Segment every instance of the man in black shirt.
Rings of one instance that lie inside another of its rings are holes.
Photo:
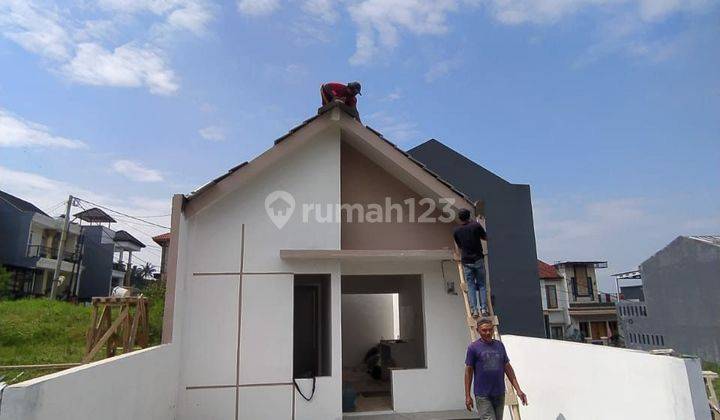
[[[468,287],[469,302],[473,316],[478,317],[477,299],[476,295],[479,291],[480,299],[480,311],[484,317],[488,315],[487,305],[485,271],[483,250],[481,240],[487,240],[487,236],[486,232],[480,223],[470,220],[471,214],[469,210],[462,208],[459,212],[459,217],[461,224],[455,229],[453,234],[455,242],[461,251],[461,260]]]

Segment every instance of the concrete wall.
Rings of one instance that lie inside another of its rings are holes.
[[[700,371],[700,362],[696,359],[685,359],[653,355],[639,351],[552,340],[506,335],[503,340],[522,389],[527,394],[530,405],[521,407],[521,418],[531,420],[565,419],[600,420],[631,420],[644,419],[667,420],[710,420],[710,413]]]
[[[687,354],[695,354],[706,360],[720,362],[720,247],[685,237],[679,237],[666,247],[644,262],[641,267],[648,318],[648,334],[663,334],[665,341],[665,346]]]
[[[5,389],[0,404],[0,420],[46,420],[145,419],[170,420],[175,418],[175,398],[177,386],[177,348],[173,345],[162,345],[108,359],[16,384]]]
[[[429,141],[409,150],[408,153],[475,200],[484,200],[486,214],[488,239],[488,270],[491,280],[495,304],[494,309],[503,321],[503,331],[514,334],[541,337],[545,335],[540,294],[537,285],[538,277],[537,262],[530,189],[528,185],[511,184],[434,139]]]
[[[104,235],[109,235],[103,226],[83,226],[83,233],[85,237],[83,244],[83,249],[82,264],[84,268],[80,276],[79,299],[89,299],[94,296],[108,296],[110,289],[110,282],[112,275],[112,269],[114,250],[114,244],[112,241],[102,240]]]
[[[369,349],[378,344],[381,339],[393,339],[393,294],[343,294],[341,302],[342,306],[342,329],[344,333],[342,337],[342,366],[351,367],[362,365],[365,355]]]
[[[386,199],[399,210],[383,214],[384,219],[382,223],[358,223],[358,212],[349,212],[353,220],[348,222],[346,211],[342,212],[341,235],[342,249],[418,249],[440,249],[453,247],[453,230],[458,224],[453,218],[448,224],[437,220],[442,216],[441,210],[444,204],[434,200],[436,210],[426,215],[431,208],[428,204],[420,204],[423,197],[363,154],[347,144],[342,142],[341,151],[341,194],[342,204],[354,205],[359,203],[366,211],[372,203],[387,211]],[[404,202],[413,199],[415,204],[412,213],[414,220],[410,220],[411,208]],[[434,222],[418,223],[423,216],[433,218]]]

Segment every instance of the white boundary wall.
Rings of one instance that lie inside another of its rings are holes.
[[[125,419],[174,419],[178,369],[176,346],[170,344],[145,349],[33,379],[8,387],[3,391],[0,415],[0,420],[30,420],[51,419],[56,420]]]
[[[521,407],[522,420],[570,420],[574,419],[595,420],[651,419],[656,420],[710,420],[710,413],[701,374],[700,359],[685,359],[651,354],[639,351],[555,340],[541,339],[507,335],[503,340],[523,391],[528,395],[530,405]]]

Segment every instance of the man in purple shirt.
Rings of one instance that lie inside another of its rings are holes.
[[[481,338],[469,345],[466,356],[465,381],[466,408],[471,412],[473,407],[473,399],[470,392],[472,382],[477,410],[481,420],[502,420],[504,407],[505,393],[504,375],[506,374],[522,403],[527,406],[527,398],[525,393],[521,390],[503,344],[499,341],[493,339],[494,326],[491,318],[481,318],[477,324],[477,330]]]

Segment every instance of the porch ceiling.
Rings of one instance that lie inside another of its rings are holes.
[[[417,261],[420,260],[430,261],[453,260],[453,252],[449,249],[415,250],[329,250],[307,249],[294,249],[292,250],[280,250],[280,258],[286,260],[332,260],[355,261],[409,260]]]

